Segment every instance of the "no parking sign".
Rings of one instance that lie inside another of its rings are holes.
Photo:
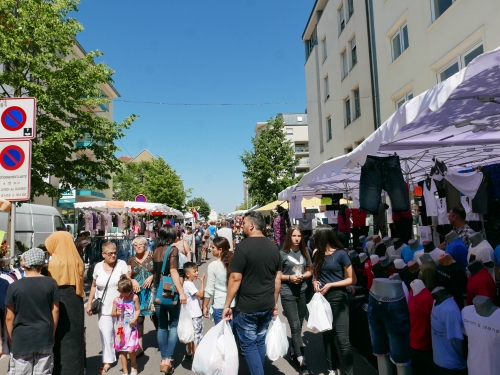
[[[0,139],[33,139],[36,132],[36,102],[35,98],[2,98],[0,101]]]

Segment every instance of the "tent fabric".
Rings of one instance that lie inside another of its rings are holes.
[[[270,203],[266,205],[256,209],[255,211],[263,213],[268,213],[276,208],[276,206],[280,205],[281,206],[285,209],[288,209],[289,207],[288,201],[287,203],[286,200],[277,200],[275,201]]]
[[[458,171],[472,167],[492,164],[500,162],[500,48],[479,56],[464,69],[448,79],[407,102],[394,113],[387,121],[355,149],[348,154],[326,161],[302,177],[297,185],[286,189],[280,195],[281,200],[295,193],[318,193],[329,188],[342,190],[342,184],[346,185],[344,190],[355,189],[360,177],[361,167],[365,162],[368,155],[382,156],[399,155],[402,170],[406,180],[412,184],[424,178],[434,164],[434,157],[443,162],[450,168]]]
[[[82,202],[74,203],[74,208],[85,208],[101,210],[111,212],[117,212],[128,211],[138,213],[153,213],[156,215],[163,215],[174,216],[179,219],[184,218],[184,215],[180,211],[160,203],[139,202],[125,201],[90,201],[88,202]]]

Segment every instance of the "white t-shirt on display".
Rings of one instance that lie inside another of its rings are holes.
[[[438,248],[435,248],[435,249],[428,253],[435,262],[438,263],[438,260],[441,256],[442,255],[446,252]],[[414,260],[417,261],[418,261],[421,256],[425,254],[424,250],[420,250],[414,253]],[[420,264],[421,264],[420,260],[419,263]]]
[[[94,269],[93,278],[96,282],[96,291],[95,298],[102,298],[106,284],[109,278],[107,290],[103,303],[101,313],[103,315],[111,315],[112,310],[113,300],[120,294],[118,291],[118,283],[121,275],[128,273],[128,266],[126,262],[122,260],[117,260],[117,263],[111,275],[106,273],[103,268],[103,261],[96,264]]]
[[[427,183],[428,182],[424,181],[423,188],[423,196],[425,203],[427,216],[438,216],[438,213],[437,200],[435,196],[437,189],[434,181],[431,178],[430,183],[430,189],[427,188]]]
[[[359,193],[354,193],[350,196],[352,197],[352,201],[353,203],[352,208],[360,208],[360,204]]]
[[[298,225],[301,230],[312,230],[313,228],[313,224],[312,219],[313,219],[310,215],[306,214],[302,217],[297,219],[297,221]]]
[[[183,288],[186,295],[187,303],[187,308],[192,318],[196,318],[202,316],[202,311],[200,305],[200,299],[195,295],[198,291],[198,290],[192,281],[185,280],[183,284]]]
[[[338,212],[340,211],[325,211],[324,214],[325,216],[328,220],[328,224],[338,224]]]
[[[393,261],[396,259],[400,259],[401,257],[401,253],[403,246],[397,249],[394,248],[394,246],[388,246],[386,252],[386,256],[389,256],[390,260]]]
[[[418,229],[420,237],[420,243],[422,243],[427,240],[427,241],[431,241],[432,240],[431,229],[429,226],[419,226]],[[432,216],[436,216],[438,215],[434,215]]]
[[[296,195],[291,197],[289,204],[290,204],[289,209],[289,217],[294,219],[298,219],[302,217],[303,213],[301,202],[303,197],[300,195]]]
[[[493,249],[487,240],[484,240],[475,247],[471,244],[468,250],[467,261],[470,262],[470,257],[473,253],[476,257],[476,260],[480,260],[484,263],[495,262],[494,253]],[[495,281],[494,267],[491,268],[487,267],[486,268]]]
[[[441,225],[450,224],[448,219],[448,215],[449,211],[448,211],[446,202],[446,198],[440,198],[437,200],[438,218],[438,225]]]
[[[469,375],[491,375],[500,373],[500,308],[487,318],[476,313],[475,307],[472,305],[463,308],[461,312],[462,316],[464,333],[468,336],[468,349],[469,347],[467,362]]]
[[[475,213],[473,213],[472,204],[472,198],[465,196],[461,196],[460,199],[466,213],[466,221],[479,221],[480,219],[479,214]]]

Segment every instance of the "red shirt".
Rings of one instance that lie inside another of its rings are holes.
[[[367,212],[360,212],[360,209],[354,208],[352,209],[352,213],[353,227],[357,227],[366,226],[366,220]]]
[[[351,215],[351,211],[348,207],[345,211],[346,220],[345,222],[339,210],[338,219],[338,228],[339,232],[344,232],[351,233],[350,219]]]
[[[372,267],[371,260],[368,259],[364,264],[364,274],[367,279],[367,288],[368,292],[370,290],[373,283],[373,281],[375,277],[372,271],[373,265]]]
[[[488,297],[494,302],[496,298],[496,287],[495,282],[490,274],[486,268],[483,268],[474,275],[470,277],[468,281],[466,290],[467,298],[467,305],[472,305],[474,297],[478,295],[484,296]]]
[[[415,296],[413,294],[413,290],[410,291],[408,301],[408,305],[410,316],[410,347],[413,349],[423,351],[432,351],[431,322],[431,313],[434,301],[430,291],[426,287]]]

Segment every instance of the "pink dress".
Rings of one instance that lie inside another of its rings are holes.
[[[117,352],[129,352],[134,351],[139,348],[139,336],[137,326],[137,322],[130,326],[130,321],[135,317],[135,305],[132,299],[128,301],[124,301],[121,297],[114,301],[117,309],[121,309],[121,315],[117,317],[115,324],[115,334],[114,347]]]

